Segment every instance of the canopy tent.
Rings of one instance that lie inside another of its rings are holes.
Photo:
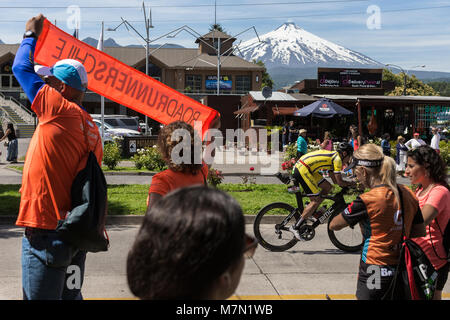
[[[304,117],[309,116],[321,118],[331,118],[337,115],[341,115],[345,116],[354,114],[350,111],[330,100],[325,98],[323,98],[310,104],[294,112],[293,116],[297,116]]]

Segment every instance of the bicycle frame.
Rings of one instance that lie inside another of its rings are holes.
[[[311,195],[307,194],[303,194],[299,192],[295,194],[297,202],[297,209],[301,215],[304,209],[303,200],[303,196],[318,196],[324,199],[328,199],[333,201],[333,203],[310,227],[316,228],[320,224],[322,224],[337,211],[339,210],[339,212],[345,209],[346,205],[343,194],[345,193],[346,189],[342,189],[340,192],[334,195],[325,195],[315,194]],[[289,221],[292,217],[291,213],[285,220]],[[283,221],[283,226],[286,221]]]

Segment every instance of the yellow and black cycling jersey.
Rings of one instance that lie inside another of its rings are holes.
[[[342,171],[342,161],[337,151],[319,150],[317,151],[311,152],[304,155],[298,160],[293,169],[293,176],[304,193],[311,194],[317,194],[320,190],[319,185],[326,180],[322,177],[321,171],[329,171],[338,172]]]
[[[294,167],[295,168],[299,169],[304,165],[310,172],[312,174],[318,173],[320,171],[331,171],[338,172],[342,171],[342,161],[337,151],[319,150],[304,154],[297,162]]]

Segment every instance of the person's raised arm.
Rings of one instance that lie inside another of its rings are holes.
[[[24,38],[15,56],[15,57],[12,69],[14,75],[23,89],[31,103],[33,103],[35,96],[45,83],[34,71],[34,52],[37,40],[42,30],[44,16],[41,14],[29,20],[26,25],[26,32],[31,31],[37,37]]]

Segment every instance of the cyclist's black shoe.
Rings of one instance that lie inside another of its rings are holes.
[[[290,226],[288,231],[293,233],[295,237],[298,241],[305,241],[301,236],[298,229],[294,228],[294,225],[292,225]]]
[[[290,182],[290,178],[288,174],[283,174],[279,172],[275,175],[281,182],[283,182],[285,184],[289,184]]]

